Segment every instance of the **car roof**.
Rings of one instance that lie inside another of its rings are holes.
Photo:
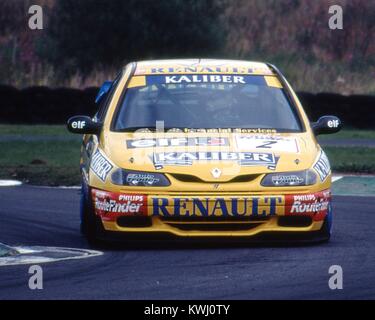
[[[259,62],[236,60],[208,59],[171,59],[169,60],[153,60],[136,62],[136,66],[134,75],[174,74],[236,74],[259,75],[273,75],[275,74],[272,68],[267,63]]]

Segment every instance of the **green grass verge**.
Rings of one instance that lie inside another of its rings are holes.
[[[64,125],[0,125],[0,147],[2,151],[0,158],[0,179],[16,179],[31,184],[55,186],[58,185],[80,185],[80,180],[79,163],[81,139],[80,135],[73,135],[69,133]],[[31,138],[37,138],[36,142]],[[11,139],[8,142],[7,137]]]
[[[371,131],[372,130],[343,130],[339,132],[332,135],[320,135],[319,138],[320,141],[335,139],[375,139],[375,130]]]
[[[2,155],[0,158],[0,179],[14,179],[21,180],[28,183],[43,185],[78,185],[80,181],[79,163],[80,141],[40,141],[36,142],[14,141],[8,142],[0,142],[0,147],[2,151]]]
[[[357,147],[323,147],[330,161],[333,171],[351,173],[375,173],[375,148]]]
[[[64,126],[50,126],[46,125],[30,126],[0,125],[0,150],[2,151],[0,157],[0,179],[18,179],[30,184],[56,186],[57,185],[80,185],[79,161],[81,140],[79,136],[69,134]],[[348,148],[342,147],[325,147],[324,149],[329,157],[333,170],[338,172],[375,173],[375,148],[352,147]],[[375,131],[351,131],[347,130],[335,135],[335,138],[361,138],[368,139],[375,138]],[[29,139],[33,137],[38,137],[37,142]],[[13,138],[7,142],[7,137]],[[44,136],[47,140],[42,140]]]
[[[69,136],[69,132],[67,130],[66,126],[62,125],[6,125],[0,124],[0,136],[10,135],[15,136],[25,136],[29,135],[48,136]]]

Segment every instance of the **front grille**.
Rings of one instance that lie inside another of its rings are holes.
[[[169,174],[177,180],[182,181],[180,182],[199,183],[213,183],[213,182],[217,183],[217,180],[207,181],[205,181],[198,177],[193,175],[185,174]],[[259,177],[259,174],[248,174],[244,175],[240,175],[235,177],[230,180],[225,182],[220,182],[223,183],[241,183],[250,182],[254,180]]]
[[[117,224],[122,227],[137,228],[151,227],[152,225],[152,221],[150,217],[140,216],[122,216],[117,218]]]
[[[245,175],[240,175],[235,177],[228,182],[232,183],[239,183],[250,182],[254,180],[259,177],[259,174],[249,174]]]
[[[307,227],[311,225],[312,223],[312,218],[308,216],[284,216],[278,218],[278,225],[284,227]]]
[[[171,174],[175,179],[180,181],[183,182],[196,182],[203,183],[204,181],[198,177],[194,176],[195,175],[183,174]]]
[[[159,219],[170,226],[177,228],[184,231],[244,231],[253,229],[266,222],[271,218],[269,217],[218,217],[212,216],[214,217],[160,217]]]
[[[260,225],[262,224],[260,223],[219,223],[215,224],[211,223],[183,223],[185,224],[177,223],[167,223],[171,226],[179,229],[185,231],[244,231],[249,230],[255,228]]]

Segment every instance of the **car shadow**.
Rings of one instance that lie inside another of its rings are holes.
[[[90,248],[105,251],[141,250],[162,250],[166,251],[171,250],[208,250],[231,249],[239,249],[248,248],[252,249],[269,248],[291,248],[306,247],[321,246],[327,244],[327,241],[302,242],[280,241],[256,242],[250,241],[226,240],[222,239],[219,241],[185,239],[184,239],[180,239],[176,240],[161,240],[149,242],[147,241],[101,241],[100,243],[90,244]]]

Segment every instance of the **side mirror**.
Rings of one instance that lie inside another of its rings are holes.
[[[113,81],[105,81],[100,88],[98,93],[95,99],[95,103],[98,104],[101,100],[110,90],[112,86]]]
[[[339,118],[335,116],[321,116],[318,121],[314,123],[312,123],[312,128],[315,135],[324,134],[330,134],[335,133],[341,130],[342,126],[342,124]]]
[[[101,130],[102,124],[97,122],[94,122],[90,117],[86,116],[72,116],[67,122],[67,128],[70,132],[74,133],[83,134],[99,134],[100,130]]]

